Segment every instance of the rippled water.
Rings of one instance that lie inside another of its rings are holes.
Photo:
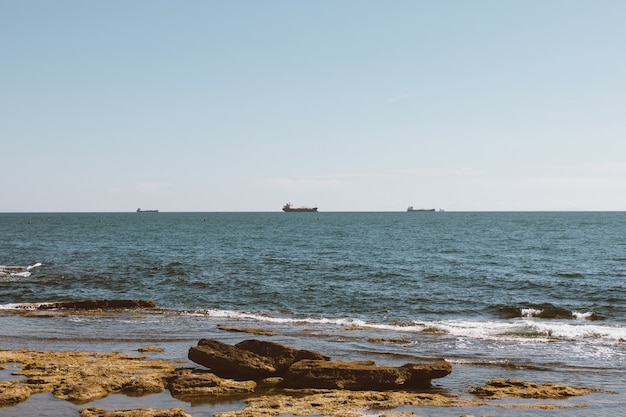
[[[496,376],[584,385],[626,392],[626,214],[622,213],[130,213],[0,214],[0,264],[24,267],[0,270],[0,348],[73,348],[105,350],[132,350],[147,344],[162,344],[168,357],[185,358],[187,348],[205,336],[232,342],[258,336],[221,330],[225,328],[260,328],[275,333],[268,339],[322,352],[338,359],[371,359],[379,363],[399,364],[422,358],[445,357],[455,365],[453,374],[435,382],[443,388],[460,392]],[[157,309],[140,315],[132,312],[101,316],[52,314],[36,318],[13,314],[14,309],[27,310],[41,303],[88,299],[147,299],[156,301]],[[595,395],[582,399],[591,405],[561,415],[606,415],[626,404],[624,395]],[[524,415],[502,409],[496,415]],[[527,415],[544,415],[547,411],[529,410]]]

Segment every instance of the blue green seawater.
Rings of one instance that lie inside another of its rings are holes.
[[[231,343],[254,337],[319,351],[339,360],[369,359],[381,364],[398,364],[441,356],[453,363],[454,371],[448,377],[434,381],[438,388],[459,394],[492,378],[512,378],[588,386],[618,392],[614,394],[599,393],[561,403],[569,408],[550,410],[483,408],[475,410],[412,410],[418,415],[459,415],[463,412],[494,415],[610,415],[626,407],[626,212],[502,212],[172,213],[0,213],[0,264],[24,269],[0,269],[0,349],[60,349],[136,351],[138,347],[157,344],[165,348],[164,357],[185,359],[188,348],[206,336]],[[90,299],[152,299],[158,307],[146,314],[69,315],[65,314],[19,315],[15,311],[29,311],[43,303]],[[210,415],[221,406],[193,404],[194,416]],[[233,329],[258,329],[272,333],[265,336],[251,335]],[[585,408],[570,408],[585,402]]]

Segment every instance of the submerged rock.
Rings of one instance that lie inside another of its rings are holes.
[[[118,309],[150,308],[156,307],[155,302],[150,300],[83,300],[79,301],[66,301],[43,304],[37,307],[38,310],[60,309],[79,310],[95,310]]]
[[[193,417],[185,411],[179,408],[172,408],[168,410],[162,410],[149,408],[145,408],[128,410],[119,410],[110,412],[104,409],[96,407],[88,407],[80,411],[80,417]]]
[[[146,347],[141,347],[136,350],[141,353],[158,353],[163,352],[166,350],[164,348],[157,346],[144,346]]]
[[[510,379],[496,379],[488,382],[482,386],[473,388],[470,393],[483,398],[496,399],[511,397],[520,398],[545,399],[564,399],[576,396],[586,395],[590,393],[601,391],[597,389],[568,386],[556,384],[542,384]]]

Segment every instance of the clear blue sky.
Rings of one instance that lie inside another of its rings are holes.
[[[168,211],[279,211],[283,204],[318,205],[321,211],[403,211],[408,206],[457,210],[626,210],[626,1],[526,0],[369,1],[365,0],[265,1],[53,0],[0,0],[0,139],[2,154],[0,212],[131,211],[138,207]]]

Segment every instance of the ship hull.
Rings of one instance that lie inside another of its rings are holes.
[[[283,208],[283,211],[286,212],[316,212],[319,210],[316,208]]]
[[[315,207],[297,207],[290,203],[286,203],[281,209],[285,212],[317,212],[319,208]]]

